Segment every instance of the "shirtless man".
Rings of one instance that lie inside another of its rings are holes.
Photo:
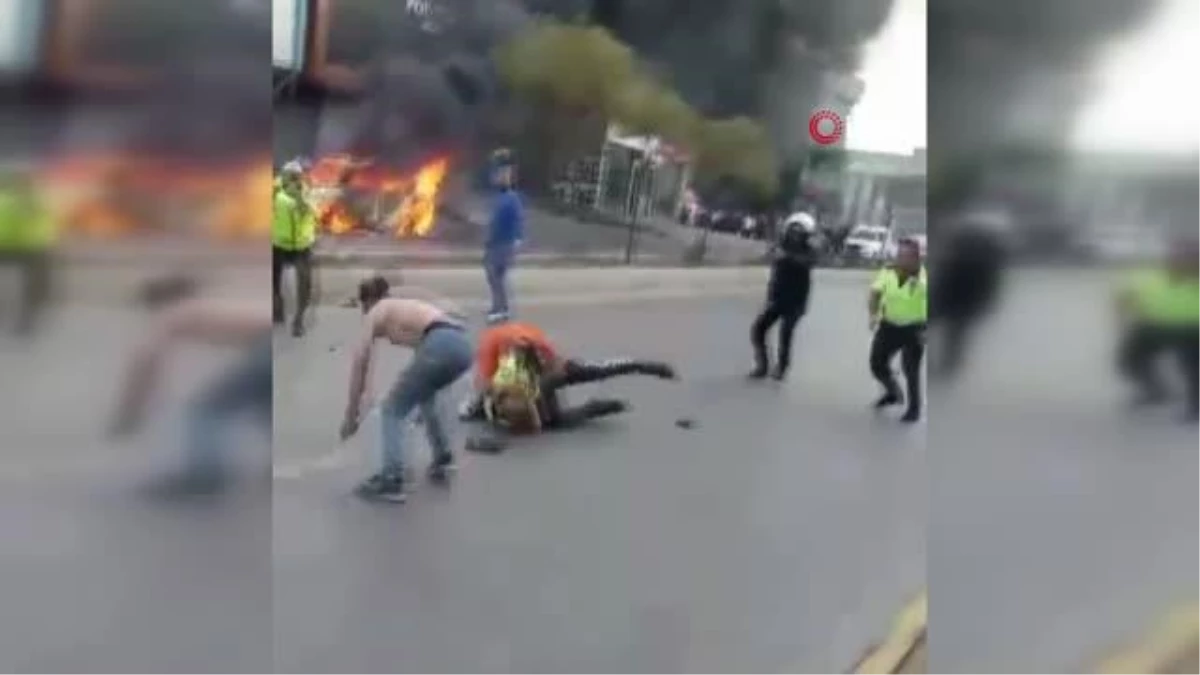
[[[265,307],[228,300],[200,297],[195,281],[182,278],[170,278],[151,282],[143,292],[141,303],[154,313],[154,323],[146,340],[134,353],[111,430],[112,436],[127,436],[140,428],[165,359],[173,347],[186,343],[228,346],[244,350],[245,357],[201,393],[191,405],[185,423],[185,469],[156,488],[163,493],[207,493],[219,491],[226,483],[222,457],[225,447],[224,435],[237,415],[245,411],[252,412],[262,428],[270,434],[272,407],[272,365],[271,318]]]
[[[460,417],[466,420],[488,419],[494,425],[507,431],[536,433],[544,429],[564,429],[576,427],[589,420],[624,412],[628,406],[624,401],[613,399],[592,399],[577,407],[562,406],[558,392],[569,386],[600,381],[631,374],[648,375],[664,379],[675,379],[675,369],[667,363],[626,358],[595,362],[564,358],[543,331],[535,325],[521,322],[506,322],[487,328],[480,337],[477,355],[476,392],[460,409]]]
[[[380,471],[363,481],[356,491],[362,498],[400,503],[405,501],[403,435],[406,419],[414,408],[419,408],[434,457],[429,473],[431,479],[443,481],[455,467],[444,420],[438,409],[438,395],[471,368],[472,346],[460,319],[429,301],[389,296],[390,286],[386,279],[375,275],[359,284],[359,301],[365,316],[364,330],[353,355],[348,403],[340,432],[343,441],[357,432],[363,412],[362,401],[367,382],[373,345],[377,339],[385,339],[394,345],[413,349],[413,358],[381,405],[382,437],[382,465]]]

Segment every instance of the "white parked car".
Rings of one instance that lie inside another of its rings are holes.
[[[1122,263],[1145,262],[1161,256],[1165,250],[1159,240],[1132,229],[1100,231],[1085,239],[1084,246],[1094,259],[1105,262]]]
[[[882,226],[875,226],[861,225],[852,229],[845,241],[844,249],[848,253],[868,261],[881,261],[887,259],[890,249],[894,245],[890,230]]]

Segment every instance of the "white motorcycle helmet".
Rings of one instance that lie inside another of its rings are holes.
[[[803,232],[807,234],[813,233],[816,229],[817,224],[815,217],[808,213],[804,212],[801,212],[790,215],[784,222],[784,228],[785,232],[793,227],[798,228]]]

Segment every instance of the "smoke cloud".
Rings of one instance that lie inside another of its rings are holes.
[[[86,26],[82,44],[82,57],[85,61],[128,68],[150,68],[158,73],[153,88],[140,94],[132,107],[122,110],[113,143],[132,151],[177,157],[192,162],[226,162],[269,153],[271,133],[270,91],[263,83],[269,82],[272,26],[270,0],[222,0],[215,2],[165,3],[142,0],[119,0],[96,4],[97,12]]]
[[[430,74],[427,81],[445,80],[446,92],[427,91],[434,101],[458,101],[452,115],[473,129],[497,83],[486,60],[492,49],[521,30],[538,14],[564,19],[587,17],[611,29],[692,105],[706,115],[722,117],[744,115],[763,119],[783,156],[799,152],[808,143],[804,125],[795,122],[821,103],[824,75],[830,71],[853,71],[858,67],[866,44],[884,27],[894,0],[710,0],[700,3],[683,0],[644,0],[637,2],[602,0],[528,0],[524,1],[438,0],[407,4],[385,0],[360,0],[340,6],[335,38],[347,62],[377,61],[384,52],[402,52]],[[386,77],[373,80],[376,92],[364,106],[395,111],[401,97],[420,109],[429,103],[386,93],[403,85]],[[357,142],[389,147],[393,144],[378,138],[378,122],[366,124]],[[381,112],[364,114],[363,120],[386,116]]]
[[[708,115],[721,117],[743,115],[764,119],[780,154],[786,158],[800,152],[808,143],[805,125],[797,122],[822,103],[825,76],[832,71],[855,72],[860,65],[866,44],[882,30],[893,8],[894,0],[712,0],[698,4],[685,0],[613,1],[598,0],[598,17],[616,29],[617,34],[653,63],[693,106]]]
[[[1152,14],[1159,2],[1129,2],[1125,0],[1058,0],[1052,3],[1028,0],[996,4],[987,0],[928,0],[929,49],[928,54],[929,89],[928,126],[933,164],[943,166],[960,161],[962,157],[1016,142],[1050,152],[1063,150],[1078,113],[1093,93],[1093,84],[1087,74],[1088,66],[1107,43],[1131,31]]]

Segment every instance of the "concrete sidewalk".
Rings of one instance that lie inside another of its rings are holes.
[[[479,267],[482,256],[481,247],[422,240],[395,240],[376,238],[352,238],[344,240],[325,240],[318,244],[315,256],[318,264],[327,267],[377,268],[414,267]],[[175,261],[217,263],[241,262],[265,255],[268,249],[265,242],[231,246],[212,246],[197,242],[177,243],[148,240],[112,243],[78,242],[65,245],[60,255],[67,262],[84,265],[143,264],[147,259],[162,262]],[[622,247],[564,249],[534,248],[520,252],[519,263],[522,267],[624,266],[630,264]],[[682,252],[670,255],[660,251],[648,251],[634,248],[632,264],[640,266],[677,267],[685,264]],[[695,267],[754,266],[764,264],[763,252],[738,257],[711,257]]]
[[[612,267],[526,268],[515,269],[510,280],[512,294],[520,301],[552,302],[562,300],[595,299],[636,299],[757,295],[764,292],[769,271],[762,267],[696,268]],[[109,265],[64,265],[57,284],[61,298],[70,304],[122,304],[132,300],[141,284],[154,277],[188,270],[210,279],[219,292],[246,299],[269,299],[270,275],[267,260],[214,266],[169,264]],[[403,284],[421,287],[453,301],[470,303],[486,298],[488,291],[482,270],[476,267],[392,269],[341,267],[318,270],[316,293],[321,304],[339,304],[353,296],[359,280],[378,270],[396,286]],[[816,270],[814,283],[819,287],[825,285],[868,285],[870,272],[855,270]],[[286,294],[291,297],[292,274],[285,274]]]

